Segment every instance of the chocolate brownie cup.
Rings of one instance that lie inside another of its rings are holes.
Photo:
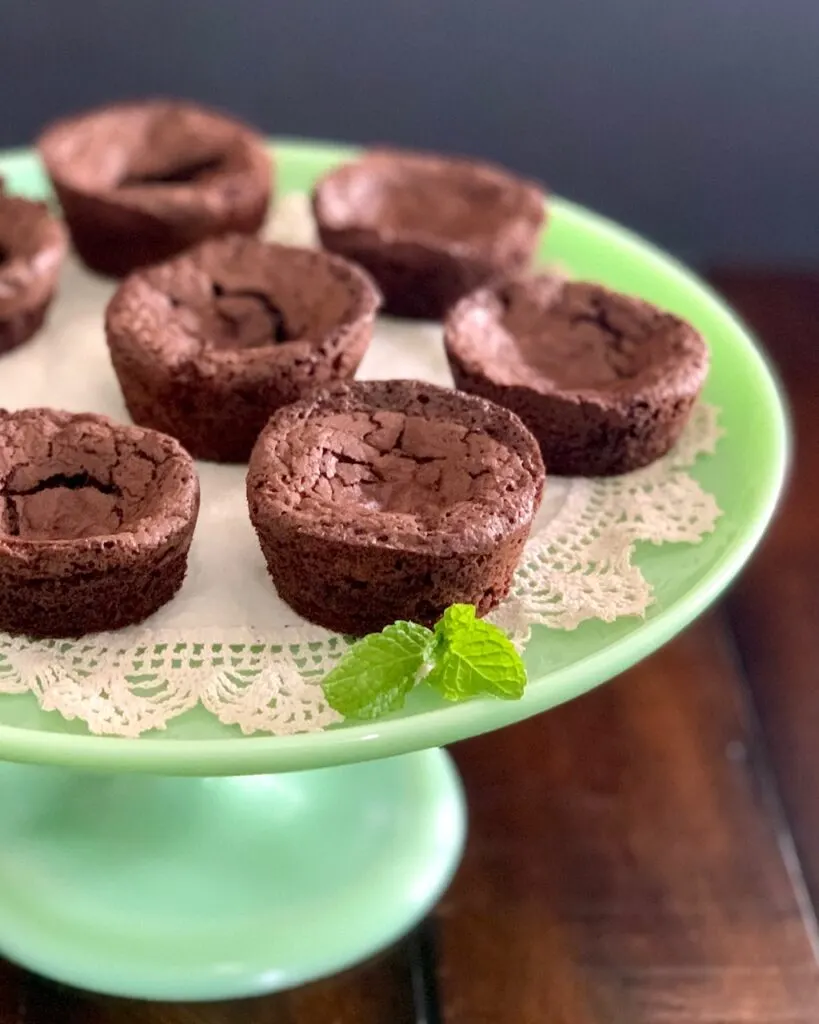
[[[456,300],[495,277],[519,273],[529,266],[545,216],[545,196],[540,187],[491,165],[460,159],[388,150],[374,150],[326,174],[316,185],[311,199],[322,245],[359,263],[371,273],[384,294],[386,313],[401,317],[440,320]]]
[[[354,635],[367,634],[401,618],[432,625],[451,603],[473,603],[481,616],[497,605],[507,594],[542,495],[545,474],[536,441],[515,415],[482,399],[421,382],[392,380],[341,384],[279,411],[261,434],[250,461],[247,486],[250,514],[278,594],[300,615],[330,629]]]
[[[0,177],[0,353],[11,350],[31,338],[42,325],[57,288],[59,275],[67,248],[67,236],[61,223],[51,215],[44,204],[8,195]]]
[[[706,378],[709,358],[705,341],[691,325],[637,298],[628,297],[595,284],[576,282],[545,274],[526,279],[512,280],[477,292],[458,303],[445,322],[445,347],[457,387],[504,405],[519,415],[538,439],[548,471],[557,475],[599,476],[621,474],[643,467],[668,452],[678,439]]]
[[[106,331],[112,359],[129,411],[136,422],[175,435],[196,458],[226,462],[246,462],[259,432],[276,409],[299,398],[320,384],[353,376],[369,344],[380,297],[365,273],[341,258],[320,251],[277,245],[241,235],[209,241],[170,262],[134,274],[119,287],[106,312]]]
[[[56,123],[43,134],[37,144],[67,221],[76,251],[90,268],[105,275],[123,276],[135,268],[163,261],[209,237],[233,232],[256,233],[266,216],[272,185],[272,164],[263,139],[247,127],[220,114],[189,103],[157,100],[106,107]]]
[[[0,630],[37,637],[70,637],[116,629],[143,620],[171,599],[182,583],[199,505],[198,481],[191,458],[172,438],[131,426],[123,426],[94,414],[74,414],[42,408],[14,412],[0,411],[0,474],[2,505],[0,512]]]

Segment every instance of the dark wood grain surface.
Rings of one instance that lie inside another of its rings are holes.
[[[715,281],[771,347],[789,395],[795,436],[795,460],[787,497],[763,546],[725,603],[766,736],[785,808],[802,858],[803,869],[815,904],[819,899],[819,277],[722,274]]]
[[[452,1024],[647,1022],[813,1022],[819,1019],[819,975],[792,878],[781,854],[781,825],[765,762],[720,615],[710,615],[658,655],[592,696],[495,736],[468,743],[456,752],[469,788],[482,796],[473,805],[471,842],[464,867],[441,912],[441,965],[445,1019]]]
[[[763,337],[779,365],[792,398],[799,453],[788,499],[766,545],[723,605],[654,657],[586,697],[521,725],[461,744],[453,750],[466,782],[471,814],[469,845],[459,874],[433,920],[409,941],[370,965],[286,996],[216,1006],[139,1004],[70,993],[0,962],[0,1024],[410,1024],[531,1024],[815,1024],[819,1019],[819,978],[814,910],[819,888],[819,278],[722,273],[715,281]]]

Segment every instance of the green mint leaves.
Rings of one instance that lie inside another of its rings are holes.
[[[526,674],[522,659],[507,636],[496,626],[476,618],[474,606],[469,605],[452,605],[434,628],[438,640],[436,661],[425,680],[447,700],[458,701],[480,694],[487,694],[506,699],[521,699],[526,683]]]
[[[399,621],[387,627],[380,633],[371,634],[356,642],[321,682],[325,696],[330,706],[346,718],[371,719],[402,707],[406,696],[418,680],[434,642],[434,634],[424,627],[410,622]]]
[[[328,705],[346,718],[371,719],[402,707],[408,693],[422,679],[449,701],[460,701],[482,694],[508,699],[520,699],[525,688],[526,674],[521,658],[506,635],[493,624],[477,619],[472,605],[452,605],[432,631],[415,623],[399,621],[356,642],[321,682]]]

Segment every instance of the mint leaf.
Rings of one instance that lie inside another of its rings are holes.
[[[489,694],[505,699],[520,699],[526,685],[526,672],[520,656],[509,639],[498,627],[477,618],[473,605],[457,604],[447,609],[433,631],[412,622],[400,621],[355,643],[321,683],[328,704],[346,718],[371,719],[402,707],[408,693],[421,678],[425,668],[432,666],[425,680],[447,700],[458,701],[482,694]]]
[[[387,627],[380,633],[371,634],[356,642],[321,682],[328,705],[347,718],[372,719],[403,706],[407,694],[414,686],[434,644],[435,636],[431,630],[411,622],[399,621]]]
[[[461,630],[468,629],[477,621],[475,607],[470,604],[455,604],[448,607],[435,627],[436,634],[451,637]]]
[[[425,680],[447,700],[457,701],[481,694],[489,694],[505,699],[521,699],[526,683],[526,674],[522,659],[509,639],[498,627],[475,617],[475,609],[470,605],[452,605],[434,629],[438,642],[435,648],[435,664]]]

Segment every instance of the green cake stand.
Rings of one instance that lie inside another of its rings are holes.
[[[241,736],[194,711],[173,721],[166,732],[134,740],[98,737],[38,707],[32,696],[0,697],[0,955],[70,986],[134,998],[196,1000],[236,998],[291,987],[345,968],[387,946],[411,928],[437,902],[457,866],[465,835],[465,804],[456,772],[442,745],[500,728],[581,695],[647,656],[688,625],[732,581],[762,536],[781,490],[788,460],[788,436],[781,394],[765,360],[746,329],[707,287],[677,263],[622,228],[567,202],[555,199],[542,257],[568,265],[573,274],[642,296],[691,320],[709,340],[713,360],[705,398],[720,407],[725,435],[714,456],[701,459],[692,472],[725,511],[714,532],[697,545],[639,546],[636,560],[657,596],[645,618],[586,624],[569,633],[536,627],[525,653],[530,682],[521,702],[482,700],[446,707],[415,705],[382,721],[300,736]],[[352,152],[338,147],[281,141],[275,144],[282,192],[308,189],[316,176]],[[11,190],[42,198],[49,190],[33,154],[19,152],[0,155],[0,169]]]

